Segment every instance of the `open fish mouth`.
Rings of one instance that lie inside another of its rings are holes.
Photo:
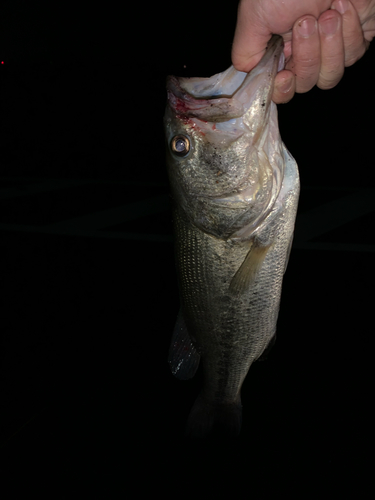
[[[259,63],[250,73],[240,72],[232,66],[225,71],[208,78],[177,78],[171,75],[167,80],[168,103],[177,116],[205,134],[209,134],[208,141],[213,142],[219,142],[223,145],[223,138],[219,136],[227,134],[230,142],[236,139],[245,131],[246,123],[242,118],[250,112],[252,119],[257,114],[257,121],[267,116],[271,101],[274,79],[278,71],[284,67],[283,42],[282,37],[274,36],[270,41],[263,59]],[[263,111],[259,117],[259,107]],[[209,133],[213,130],[216,134]]]

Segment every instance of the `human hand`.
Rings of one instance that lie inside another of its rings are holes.
[[[301,93],[306,92],[316,85],[323,90],[336,86],[344,74],[344,68],[351,65],[363,56],[375,34],[375,0],[293,0],[241,0],[239,5],[237,23],[232,50],[232,61],[236,69],[248,72],[258,63],[265,51],[266,45],[272,34],[279,34],[283,36],[286,62],[285,68],[276,75],[273,99],[275,103],[286,103],[293,97],[295,92]]]

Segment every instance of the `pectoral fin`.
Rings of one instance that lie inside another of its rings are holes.
[[[177,319],[171,342],[168,359],[169,364],[172,372],[175,377],[182,380],[189,379],[193,377],[198,367],[200,359],[200,355],[193,343],[189,335],[183,316],[182,312],[180,309]]]
[[[233,295],[238,296],[245,292],[254,281],[260,270],[267,253],[271,245],[265,246],[260,246],[256,243],[254,241],[243,262],[232,279],[229,288],[229,290]]]

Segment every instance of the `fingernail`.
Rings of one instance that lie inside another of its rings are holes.
[[[316,20],[311,18],[307,18],[298,23],[298,31],[301,36],[305,38],[307,38],[315,33],[316,27]]]
[[[282,93],[288,93],[290,90],[292,86],[292,79],[286,79],[276,87]]]
[[[339,12],[340,14],[344,14],[348,9],[349,5],[348,4],[348,0],[335,0],[331,6],[331,8],[333,8]]]
[[[319,23],[320,28],[323,33],[327,35],[331,35],[335,33],[336,33],[338,27],[339,21],[337,14],[334,18],[325,19]]]

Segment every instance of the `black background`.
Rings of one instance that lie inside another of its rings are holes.
[[[254,364],[243,386],[244,421],[241,436],[233,441],[213,439],[195,443],[183,439],[184,422],[201,384],[200,371],[192,382],[179,382],[171,376],[166,359],[178,305],[172,242],[167,238],[153,241],[66,236],[9,230],[3,224],[40,225],[51,222],[58,202],[54,193],[35,199],[26,197],[1,205],[2,291],[2,398],[1,451],[6,463],[3,473],[11,485],[4,498],[18,498],[21,490],[45,498],[121,498],[136,486],[137,495],[162,493],[168,497],[221,493],[227,487],[240,498],[267,498],[283,492],[303,499],[320,491],[333,495],[354,485],[358,496],[367,483],[366,466],[370,464],[372,377],[372,321],[373,251],[337,251],[295,246],[285,278],[276,344],[266,362]],[[194,3],[154,2],[133,7],[110,1],[96,7],[88,3],[12,1],[4,4],[0,22],[1,94],[1,186],[4,190],[47,179],[98,180],[97,194],[91,200],[83,187],[79,195],[70,191],[62,201],[68,219],[74,198],[75,210],[101,208],[116,196],[120,205],[167,192],[162,121],[166,98],[165,81],[166,75],[209,76],[228,68],[236,18],[236,1],[220,8],[211,2]],[[330,91],[313,90],[278,108],[282,138],[300,166],[301,188],[300,212],[340,196],[340,190],[374,187],[373,126],[374,46],[361,60],[346,70],[342,82]],[[322,241],[373,245],[373,213],[325,236]],[[138,220],[129,231],[171,235],[170,212]]]

